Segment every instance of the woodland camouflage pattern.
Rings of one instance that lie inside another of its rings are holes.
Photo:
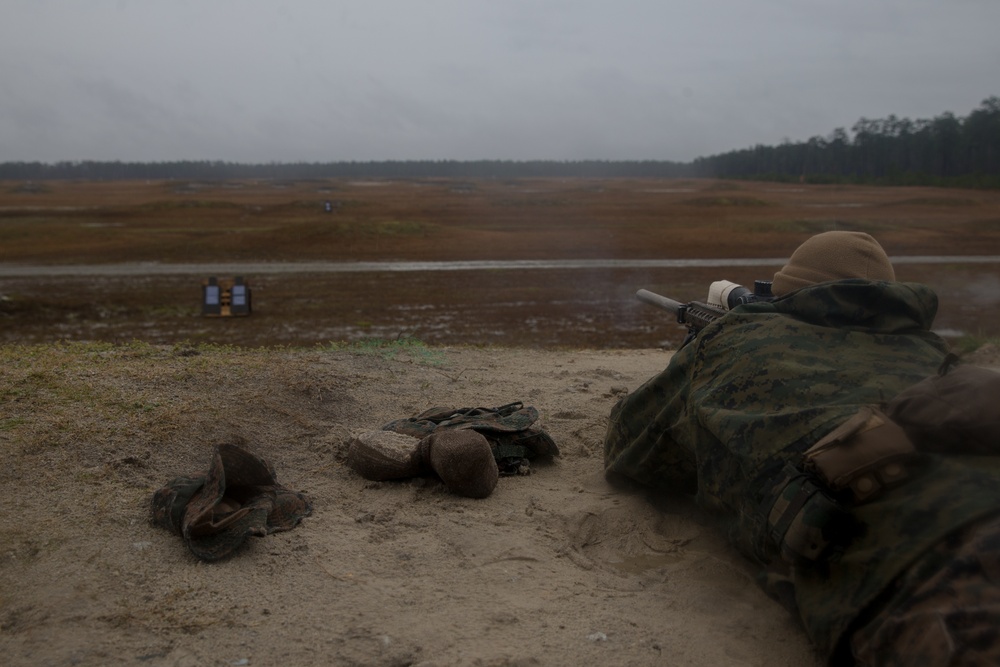
[[[222,444],[214,447],[207,474],[200,476],[184,476],[175,478],[154,493],[151,502],[152,522],[181,536],[192,553],[203,560],[214,561],[230,556],[251,536],[261,536],[294,528],[302,518],[311,515],[311,501],[303,494],[288,489],[277,482],[274,469],[260,457],[236,445]]]
[[[802,452],[866,405],[882,405],[903,389],[935,373],[948,353],[947,345],[929,330],[937,309],[937,296],[922,284],[846,280],[806,287],[774,301],[741,306],[702,330],[694,341],[677,352],[666,369],[613,406],[605,446],[605,467],[609,479],[627,478],[646,485],[694,493],[700,505],[721,518],[731,542],[745,555],[774,570],[776,546],[768,540],[767,512],[775,500],[785,463],[800,464]],[[812,640],[827,656],[832,654],[843,636],[899,574],[929,548],[959,527],[1000,509],[1000,467],[996,458],[921,454],[908,482],[868,503],[851,509],[859,531],[848,546],[817,562],[790,568],[795,606]],[[768,591],[781,598],[779,588]]]
[[[1000,642],[996,639],[1000,624],[1000,588],[997,576],[1000,571],[1000,517],[971,525],[949,536],[931,549],[903,574],[893,587],[881,613],[853,635],[850,642],[853,655],[861,665],[883,667],[935,667],[939,665],[979,665],[993,667],[1000,664]]]

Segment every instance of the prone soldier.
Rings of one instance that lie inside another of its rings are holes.
[[[1000,665],[1000,437],[996,406],[1000,393],[1000,374],[958,363],[945,342],[930,330],[938,306],[935,292],[922,284],[897,282],[890,260],[874,238],[861,232],[829,232],[807,239],[773,277],[773,298],[754,299],[701,322],[664,370],[612,407],[603,460],[608,479],[692,493],[701,507],[718,518],[732,545],[760,565],[760,585],[798,616],[812,641],[832,665]]]

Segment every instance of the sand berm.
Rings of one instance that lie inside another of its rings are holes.
[[[591,665],[797,666],[820,664],[796,622],[754,585],[752,568],[724,543],[706,517],[682,498],[656,498],[609,488],[602,476],[602,441],[612,403],[666,365],[669,351],[559,351],[396,344],[253,349],[212,346],[79,343],[0,347],[0,474],[5,492],[0,517],[0,649],[4,665]],[[453,496],[432,478],[378,483],[363,480],[344,464],[350,436],[434,406],[493,407],[517,400],[536,407],[562,454],[550,463],[535,463],[529,476],[502,477],[493,495],[480,501]],[[236,556],[213,564],[197,560],[177,536],[149,523],[150,494],[176,475],[204,473],[213,444],[239,442],[274,465],[281,483],[311,496],[315,512],[292,531],[252,539]]]

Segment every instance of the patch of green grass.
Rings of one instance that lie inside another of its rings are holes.
[[[374,225],[376,233],[387,236],[396,235],[408,236],[411,235],[420,235],[426,233],[426,227],[423,223],[415,221],[392,220],[380,221]]]
[[[446,360],[443,352],[429,347],[422,341],[416,338],[405,337],[394,340],[389,340],[378,338],[370,338],[352,342],[330,342],[324,348],[333,351],[345,351],[353,354],[377,356],[387,360],[399,360],[403,357],[407,358],[414,363],[431,366],[439,366],[444,364]]]
[[[986,345],[992,345],[1000,348],[1000,338],[978,335],[964,335],[951,341],[952,346],[956,354],[962,356],[973,353]]]
[[[191,317],[198,316],[200,312],[198,307],[173,304],[157,304],[153,305],[145,305],[140,307],[140,311],[145,315],[151,318],[159,318],[170,319],[184,317]]]
[[[0,419],[0,431],[11,430],[27,422],[27,419],[19,417],[12,417],[14,418]]]

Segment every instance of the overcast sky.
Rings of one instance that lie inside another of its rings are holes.
[[[947,110],[964,117],[990,95],[1000,95],[1000,0],[352,0],[0,0],[0,162],[79,160],[159,161],[185,159],[249,162],[440,159],[649,159],[682,161],[754,145],[804,140],[843,127],[848,130],[861,117],[932,118]]]

